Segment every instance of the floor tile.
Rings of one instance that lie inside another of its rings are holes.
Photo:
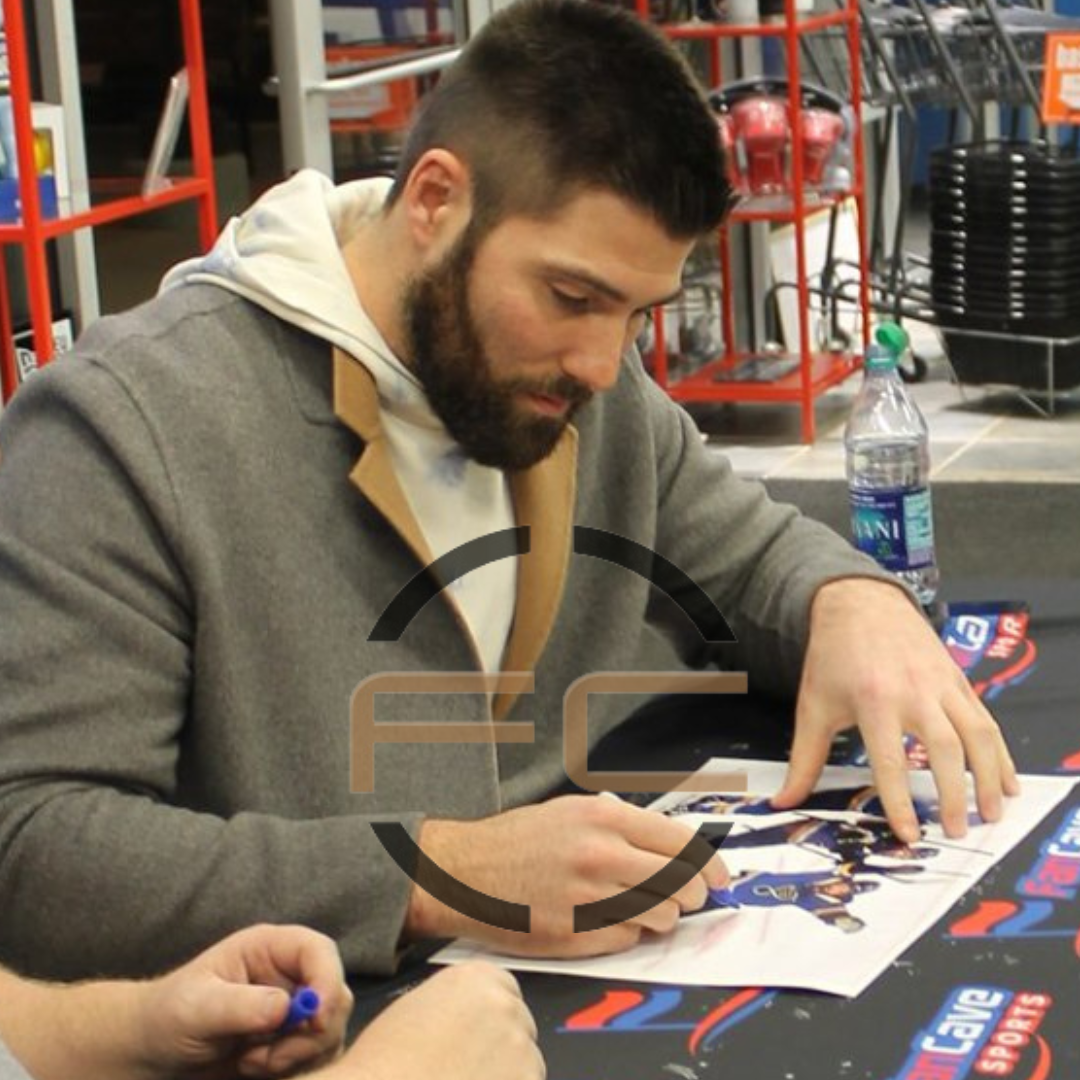
[[[738,475],[753,478],[763,478],[773,475],[787,475],[794,459],[808,453],[807,448],[801,445],[753,446],[710,444],[709,448],[725,455]]]
[[[954,442],[969,442],[990,435],[996,437],[997,429],[1002,422],[999,416],[970,412],[953,408],[944,409],[935,412],[924,407],[921,400],[915,397],[927,421],[932,444]]]
[[[1020,440],[1000,441],[993,439],[980,440],[964,450],[938,472],[937,479],[962,481],[981,480],[999,482],[1051,483],[1080,483],[1080,437],[1077,442]]]

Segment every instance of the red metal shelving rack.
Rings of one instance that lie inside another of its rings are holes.
[[[20,222],[0,224],[0,245],[20,245],[23,252],[34,349],[40,365],[53,357],[52,310],[46,244],[58,237],[187,200],[197,201],[200,240],[204,248],[211,246],[218,228],[199,0],[178,0],[185,63],[189,81],[188,123],[191,137],[193,175],[175,180],[168,187],[151,195],[125,194],[108,197],[83,211],[65,213],[62,207],[57,217],[44,219],[34,163],[33,142],[31,69],[27,49],[27,27],[23,0],[2,0],[19,174],[19,196],[23,215]],[[0,389],[6,402],[20,383],[14,355],[12,319],[5,265],[0,259]]]
[[[710,42],[709,69],[712,87],[722,84],[721,42],[728,39],[773,37],[781,39],[785,46],[790,116],[800,114],[800,41],[805,35],[840,30],[846,39],[854,130],[851,134],[853,177],[851,188],[839,195],[823,199],[804,190],[801,125],[793,122],[791,137],[791,205],[779,210],[755,208],[752,201],[734,211],[719,236],[724,354],[682,378],[671,379],[661,312],[655,320],[654,378],[672,398],[685,402],[764,402],[798,404],[801,411],[801,432],[804,443],[815,441],[815,401],[824,391],[848,378],[861,364],[860,355],[817,352],[811,347],[809,322],[810,298],[807,274],[806,241],[802,226],[808,213],[850,198],[855,202],[858,227],[859,301],[864,336],[869,325],[870,299],[864,211],[865,169],[862,133],[862,108],[858,0],[841,0],[838,11],[812,15],[799,14],[795,0],[784,0],[784,19],[778,24],[733,25],[713,22],[660,26],[667,35],[676,40],[698,39]],[[717,381],[716,375],[733,370],[753,355],[736,350],[730,243],[730,230],[751,221],[768,221],[794,224],[799,324],[798,369],[772,382]],[[636,0],[639,15],[648,18],[648,0]]]

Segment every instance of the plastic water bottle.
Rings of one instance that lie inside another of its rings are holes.
[[[897,369],[900,356],[908,347],[907,333],[897,324],[882,324],[875,333],[876,343],[869,346],[864,361],[864,380],[856,398],[844,434],[852,529],[856,546],[910,586],[925,609],[931,609],[938,589],[939,573],[936,561],[930,485],[929,434],[925,420],[909,395]]]

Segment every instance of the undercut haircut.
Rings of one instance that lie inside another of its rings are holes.
[[[463,160],[470,170],[474,208],[473,227],[481,234],[509,215],[548,218],[585,190],[609,191],[652,215],[672,238],[693,239],[719,226],[732,200],[715,118],[691,69],[671,43],[635,15],[597,0],[519,0],[494,16],[470,42],[422,104],[408,136],[388,200],[393,206],[417,162],[429,149],[444,148]]]

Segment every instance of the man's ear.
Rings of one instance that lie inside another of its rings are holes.
[[[401,198],[409,229],[414,241],[422,251],[448,243],[467,222],[471,213],[471,179],[467,165],[456,155],[445,149],[432,149],[422,155],[409,174]]]

